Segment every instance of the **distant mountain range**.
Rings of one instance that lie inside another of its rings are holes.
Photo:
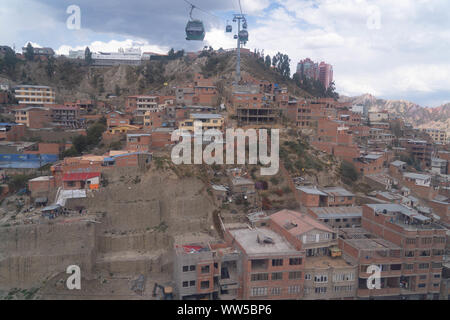
[[[434,108],[426,108],[412,102],[401,100],[388,100],[380,99],[370,94],[364,94],[364,95],[353,97],[348,97],[342,96],[340,100],[344,102],[351,102],[355,104],[367,106],[372,110],[376,111],[386,110],[401,117],[405,121],[410,123],[419,128],[426,127],[432,127],[450,131],[450,103]]]

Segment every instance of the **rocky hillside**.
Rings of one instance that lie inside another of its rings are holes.
[[[421,127],[429,126],[446,130],[450,130],[450,103],[434,108],[426,108],[411,102],[403,100],[386,100],[377,98],[369,94],[365,94],[357,97],[341,97],[342,101],[367,106],[373,110],[386,110],[391,113],[399,115],[404,120],[413,124],[414,126]]]
[[[12,70],[5,72],[0,71],[0,82],[8,82],[12,86],[21,84],[36,85],[47,85],[57,89],[57,102],[61,103],[68,100],[81,99],[93,99],[111,94],[123,98],[129,95],[147,93],[154,91],[159,91],[169,94],[170,89],[175,85],[192,81],[195,73],[200,72],[209,77],[216,77],[228,85],[234,80],[236,57],[233,52],[219,55],[207,55],[194,59],[190,59],[186,57],[168,61],[157,61],[147,62],[139,66],[132,66],[94,67],[86,65],[84,61],[72,60],[62,57],[57,58],[50,61],[18,61]],[[287,85],[290,91],[296,95],[304,96],[308,95],[298,88],[292,80],[285,80],[278,73],[258,62],[254,56],[242,56],[242,74],[247,73],[255,77],[268,80],[277,83]]]

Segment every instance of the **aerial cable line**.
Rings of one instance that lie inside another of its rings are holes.
[[[241,4],[241,0],[238,0],[240,10],[241,16],[243,13]]]
[[[205,13],[210,15],[222,21],[223,19],[220,17],[214,14],[199,7],[195,5],[187,0],[184,0],[186,3],[190,5],[192,9],[191,8],[191,13],[194,8]]]

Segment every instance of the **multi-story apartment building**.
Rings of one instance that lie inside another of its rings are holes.
[[[401,270],[403,261],[401,247],[393,243],[369,233],[368,231],[361,228],[343,228],[339,230],[339,247],[347,259],[358,265],[358,285],[356,294],[356,298],[361,299],[381,299],[398,298],[401,292],[400,285]],[[380,289],[369,289],[368,283],[368,279],[372,274],[369,268],[372,264],[381,268],[380,281]]]
[[[55,104],[55,93],[53,89],[49,87],[45,86],[20,85],[20,86],[15,87],[15,97],[18,101],[19,104],[26,105],[46,105]]]
[[[145,129],[153,129],[161,127],[163,123],[165,113],[163,112],[154,112],[147,111],[144,115],[144,120],[143,124]]]
[[[156,95],[141,95],[137,96],[131,96],[127,97],[126,102],[126,113],[132,113],[138,116],[143,116],[147,111],[152,112],[157,112],[162,110],[159,104],[160,100],[160,97]]]
[[[308,215],[293,211],[287,210],[283,210],[270,216],[270,227],[279,234],[286,238],[297,250],[305,253],[303,273],[304,271],[304,292],[303,299],[336,299],[353,298],[356,292],[357,266],[345,260],[341,256],[341,252],[337,246],[337,234],[331,228]]]
[[[224,119],[222,115],[218,114],[207,114],[191,113],[189,119],[179,122],[179,128],[185,130],[192,132],[194,131],[194,124],[197,120],[202,123],[202,129],[205,130],[211,129],[215,129],[222,130],[224,123]]]
[[[405,148],[408,153],[409,153],[415,158],[421,162],[424,166],[429,167],[431,166],[431,160],[433,151],[433,147],[432,143],[424,140],[419,140],[407,139],[405,140],[400,140],[401,146]]]
[[[297,74],[299,74],[302,79],[306,79],[319,80],[327,90],[333,80],[333,66],[324,62],[316,63],[309,58],[305,59],[300,61],[297,66]]]
[[[65,106],[74,107],[78,107],[80,111],[80,114],[90,114],[94,109],[95,105],[93,101],[91,100],[78,100],[74,102],[65,102],[64,104]]]
[[[276,107],[275,96],[271,97],[261,92],[262,88],[258,85],[250,85],[246,86],[237,86],[233,88],[232,102],[235,108],[239,124],[244,125],[252,124],[257,125],[276,123],[280,116],[280,109]]]
[[[126,126],[131,124],[131,117],[120,111],[115,110],[117,111],[112,111],[106,114],[107,126],[109,128],[111,128],[121,126]]]
[[[333,69],[332,65],[328,64],[324,62],[321,62],[319,65],[319,81],[322,83],[326,90],[327,90],[333,81]]]
[[[25,108],[17,109],[13,112],[15,112],[15,122],[18,124],[22,124],[29,128],[37,129],[42,128],[49,124],[51,122],[50,111],[48,108],[38,107],[27,107]]]
[[[51,106],[50,111],[51,120],[54,125],[70,128],[79,128],[83,126],[84,122],[80,118],[80,111],[78,107],[74,107],[62,105],[56,106]]]
[[[175,298],[180,300],[191,299],[209,299],[232,300],[238,298],[238,292],[241,288],[242,262],[242,254],[236,250],[224,244],[204,243],[190,243],[192,244],[175,245],[175,252],[173,276],[175,284]]]
[[[227,229],[225,233],[225,239],[229,245],[239,250],[242,255],[242,272],[240,276],[241,286],[238,291],[238,298],[246,300],[261,300],[298,299],[302,297],[303,293],[303,262],[304,256],[302,252],[295,249],[295,247],[281,235],[266,227],[253,229],[246,228],[240,229]]]
[[[297,66],[297,72],[301,77],[302,79],[306,78],[309,79],[318,80],[319,78],[319,64],[314,62],[310,58],[306,58],[306,59],[300,61]]]
[[[361,297],[380,297],[392,295],[401,296],[407,299],[437,299],[439,295],[443,261],[446,245],[446,229],[435,223],[430,218],[400,204],[368,204],[363,206],[362,227],[370,233],[383,240],[379,245],[370,245],[370,249],[376,249],[371,253],[359,252],[360,274],[360,289],[357,294]],[[372,290],[364,289],[364,279],[371,275],[364,271],[371,263],[381,266],[381,277],[382,290]],[[343,239],[343,251],[355,257],[357,252],[356,248],[345,247],[348,243]],[[359,239],[373,240],[371,235],[358,236]],[[352,231],[346,231],[349,235]]]
[[[443,159],[439,158],[432,158],[431,169],[431,170],[433,173],[442,174],[447,174],[448,160]]]
[[[442,130],[431,128],[424,128],[426,129],[422,129],[422,131],[428,134],[432,139],[435,143],[444,144],[448,143],[447,134],[448,133],[444,130]]]

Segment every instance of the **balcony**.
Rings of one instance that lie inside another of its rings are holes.
[[[367,289],[358,289],[357,292],[357,296],[362,298],[367,297],[377,297],[395,295],[399,295],[401,290],[398,286],[397,288],[391,288],[371,289],[373,290]]]

